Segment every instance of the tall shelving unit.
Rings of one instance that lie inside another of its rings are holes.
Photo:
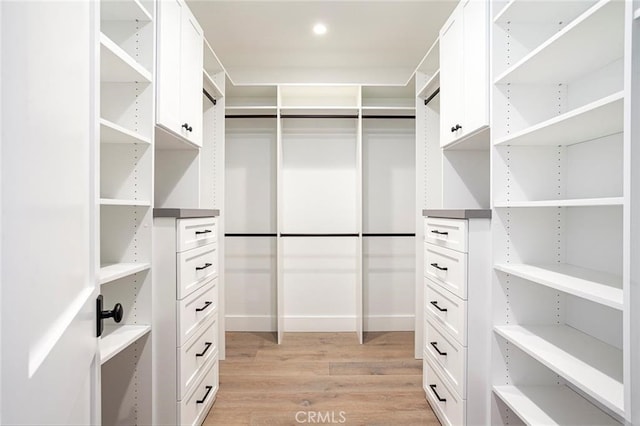
[[[623,112],[629,92],[624,76],[625,21],[625,1],[547,2],[544,6],[517,0],[493,5],[492,95],[492,183],[494,276],[493,281],[493,380],[492,424],[507,424],[519,420],[528,424],[612,424],[629,419],[629,358],[629,246],[624,230],[630,207],[625,181],[628,173],[628,139]]]
[[[102,367],[102,424],[136,423],[151,423],[151,346],[149,334],[151,329],[151,208],[153,201],[153,162],[154,158],[153,113],[154,47],[154,2],[133,0],[101,0],[100,5],[100,196],[100,264],[99,282],[104,299],[104,309],[109,309],[117,303],[123,304],[124,316],[119,324],[106,326],[100,340],[100,351]]]

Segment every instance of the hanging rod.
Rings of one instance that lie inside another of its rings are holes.
[[[424,104],[425,106],[434,98],[439,94],[440,90],[440,88],[437,88],[426,100],[425,98]]]
[[[274,119],[278,117],[274,114],[272,115],[265,115],[267,114],[257,115],[246,114],[244,115],[225,115],[225,118],[270,118]]]
[[[203,94],[214,104],[212,105],[217,105],[217,102],[215,98],[210,94],[208,92],[206,89],[203,89]]]
[[[349,233],[281,233],[279,237],[357,237],[360,235],[357,233],[351,234]]]
[[[363,237],[414,237],[417,235],[414,233],[362,233]]]
[[[415,115],[378,115],[370,116],[372,115],[368,115],[366,116],[362,116],[363,119],[415,119]]]
[[[225,233],[225,237],[277,237],[277,233]]]
[[[307,115],[295,115],[281,115],[281,118],[303,119],[307,119],[309,118],[314,119],[318,118],[319,119],[357,119],[359,115],[315,115],[311,114]]]

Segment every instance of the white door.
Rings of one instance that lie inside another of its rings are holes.
[[[202,146],[202,94],[203,44],[203,34],[199,25],[188,9],[184,8],[182,12],[182,31],[180,79],[181,95],[181,118],[188,126],[188,130],[181,128],[181,134],[198,146]]]
[[[462,34],[463,28],[462,17],[459,6],[454,11],[449,19],[440,32],[440,68],[441,108],[440,145],[444,146],[458,138],[464,131],[464,109],[462,105],[463,91],[463,68],[463,38]]]
[[[2,279],[0,321],[1,396],[0,424],[99,424],[99,362],[96,332],[96,217],[94,168],[96,119],[95,81],[97,15],[96,2],[58,1],[1,1],[0,6],[1,69],[1,196],[1,273]]]

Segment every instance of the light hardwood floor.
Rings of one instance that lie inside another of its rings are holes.
[[[203,425],[289,425],[312,424],[380,425],[440,425],[426,402],[422,386],[422,362],[413,358],[413,332],[366,333],[364,345],[358,345],[355,333],[286,333],[282,345],[277,345],[273,333],[227,333],[227,359],[220,362],[220,390],[215,403]]]

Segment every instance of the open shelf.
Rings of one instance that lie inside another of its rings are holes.
[[[146,200],[138,200],[122,199],[104,198],[100,198],[100,205],[123,206],[138,206],[145,207],[151,205],[150,201]]]
[[[151,143],[150,139],[110,121],[101,117],[100,122],[100,139],[101,143],[123,143],[127,144],[140,143],[149,144]]]
[[[568,326],[533,326],[498,326],[494,328],[495,332],[550,369],[591,397],[598,401],[617,415],[624,416],[622,351],[597,339]]]
[[[517,0],[512,0],[494,17],[494,22],[500,24],[509,22],[514,23],[539,23],[558,22],[571,20],[583,12],[589,7],[594,4],[598,0],[583,0],[578,2],[550,0],[533,2]]]
[[[321,107],[313,106],[305,107],[301,106],[299,107],[282,107],[280,108],[282,119],[292,115],[329,116],[335,115],[338,116],[342,116],[346,115],[351,116],[356,116],[360,113],[358,107],[340,106],[325,106]]]
[[[623,131],[623,121],[624,93],[621,91],[566,113],[530,127],[519,132],[496,141],[494,145],[569,145],[584,141],[598,138]]]
[[[99,276],[99,284],[105,284],[146,270],[151,267],[150,263],[116,263],[112,264],[101,265]]]
[[[617,425],[621,424],[566,386],[506,386],[494,386],[493,391],[526,425],[534,425],[593,426]]]
[[[206,70],[207,69],[203,69],[203,85],[206,90],[215,98],[222,97],[224,96],[224,92],[220,88],[217,83],[213,80]]]
[[[101,82],[151,82],[151,73],[145,69],[120,47],[104,34],[100,33],[101,57]]]
[[[100,354],[101,364],[103,364],[125,349],[139,339],[151,331],[151,326],[137,325],[125,325],[121,326],[105,326],[102,337],[101,337],[99,342],[100,348]]]
[[[274,104],[274,106],[226,106],[225,111],[226,115],[274,115],[274,117],[277,113],[277,108]]]
[[[491,144],[490,141],[490,127],[485,126],[461,138],[451,142],[441,148],[445,151],[485,151],[489,150]]]
[[[606,65],[623,56],[623,25],[611,24],[623,22],[624,2],[603,0],[591,8],[582,15],[503,73],[495,79],[495,84],[557,83],[575,80],[576,78],[601,68]]]
[[[619,310],[623,310],[623,301],[622,280],[621,276],[600,272],[567,264],[547,265],[507,264],[496,264],[494,269],[570,294]]]
[[[435,72],[431,78],[426,82],[424,86],[419,89],[418,88],[417,97],[424,98],[431,96],[440,85],[440,72],[438,68]]]
[[[152,21],[152,17],[139,0],[101,0],[100,18],[104,21],[136,21],[147,22]]]
[[[365,116],[415,116],[415,107],[397,106],[362,106],[362,115]]]
[[[521,201],[503,202],[495,203],[494,208],[517,208],[540,207],[585,207],[608,206],[619,206],[623,205],[623,197],[604,197],[600,198],[576,199],[541,200],[539,201]]]

